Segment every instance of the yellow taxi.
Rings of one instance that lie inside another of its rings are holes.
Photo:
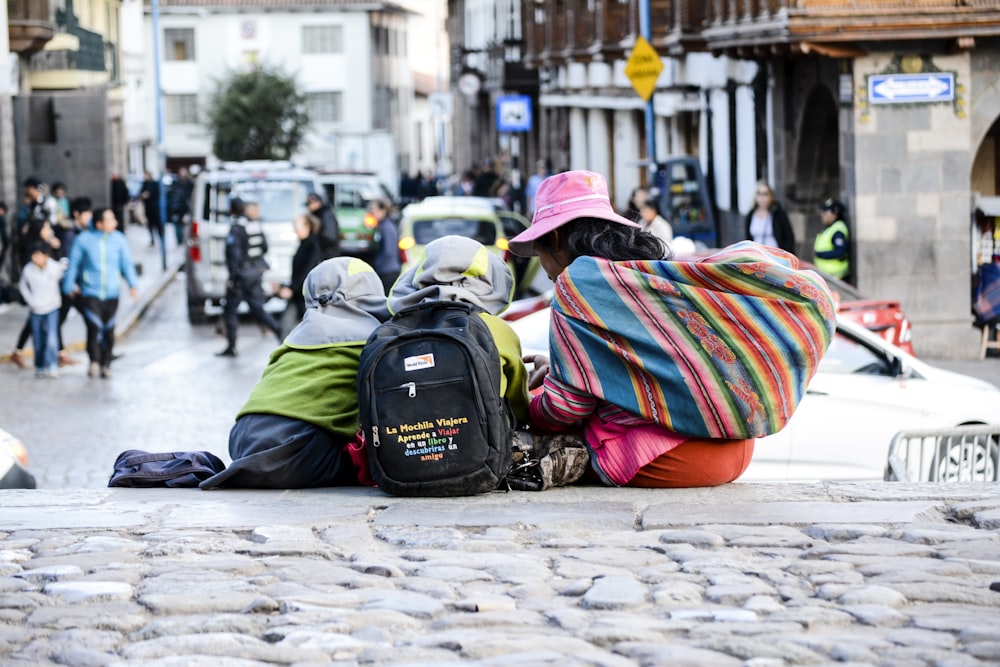
[[[418,263],[423,256],[425,246],[435,239],[450,235],[464,236],[478,241],[507,262],[515,278],[515,296],[519,297],[537,290],[531,286],[538,273],[539,265],[537,257],[526,258],[513,255],[508,249],[508,239],[519,233],[529,225],[529,221],[517,213],[505,210],[499,200],[479,197],[459,196],[433,196],[407,206],[402,211],[399,233],[400,237],[399,246],[403,263],[403,271]]]

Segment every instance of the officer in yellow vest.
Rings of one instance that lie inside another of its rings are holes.
[[[839,279],[845,279],[850,274],[848,237],[849,232],[846,224],[843,219],[844,205],[836,199],[828,198],[821,203],[819,207],[824,228],[816,237],[814,245],[814,264],[819,271]]]

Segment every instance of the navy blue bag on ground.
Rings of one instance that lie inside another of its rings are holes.
[[[108,487],[198,487],[200,482],[224,470],[226,466],[216,455],[206,451],[152,453],[138,450],[127,450],[118,455],[114,465],[114,471],[108,483]]]

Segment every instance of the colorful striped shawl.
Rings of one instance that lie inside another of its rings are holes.
[[[551,371],[555,378],[683,435],[717,438],[761,437],[782,429],[793,413],[830,342],[835,326],[834,303],[823,280],[815,272],[798,269],[798,259],[783,251],[744,240],[698,262],[652,261],[613,262],[593,257],[579,257],[557,278],[550,336]]]

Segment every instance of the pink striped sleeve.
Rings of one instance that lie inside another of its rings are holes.
[[[594,411],[598,402],[596,398],[569,386],[548,375],[544,381],[542,392],[532,399],[530,407],[531,420],[534,425],[545,430],[560,431],[571,425],[578,423]]]

